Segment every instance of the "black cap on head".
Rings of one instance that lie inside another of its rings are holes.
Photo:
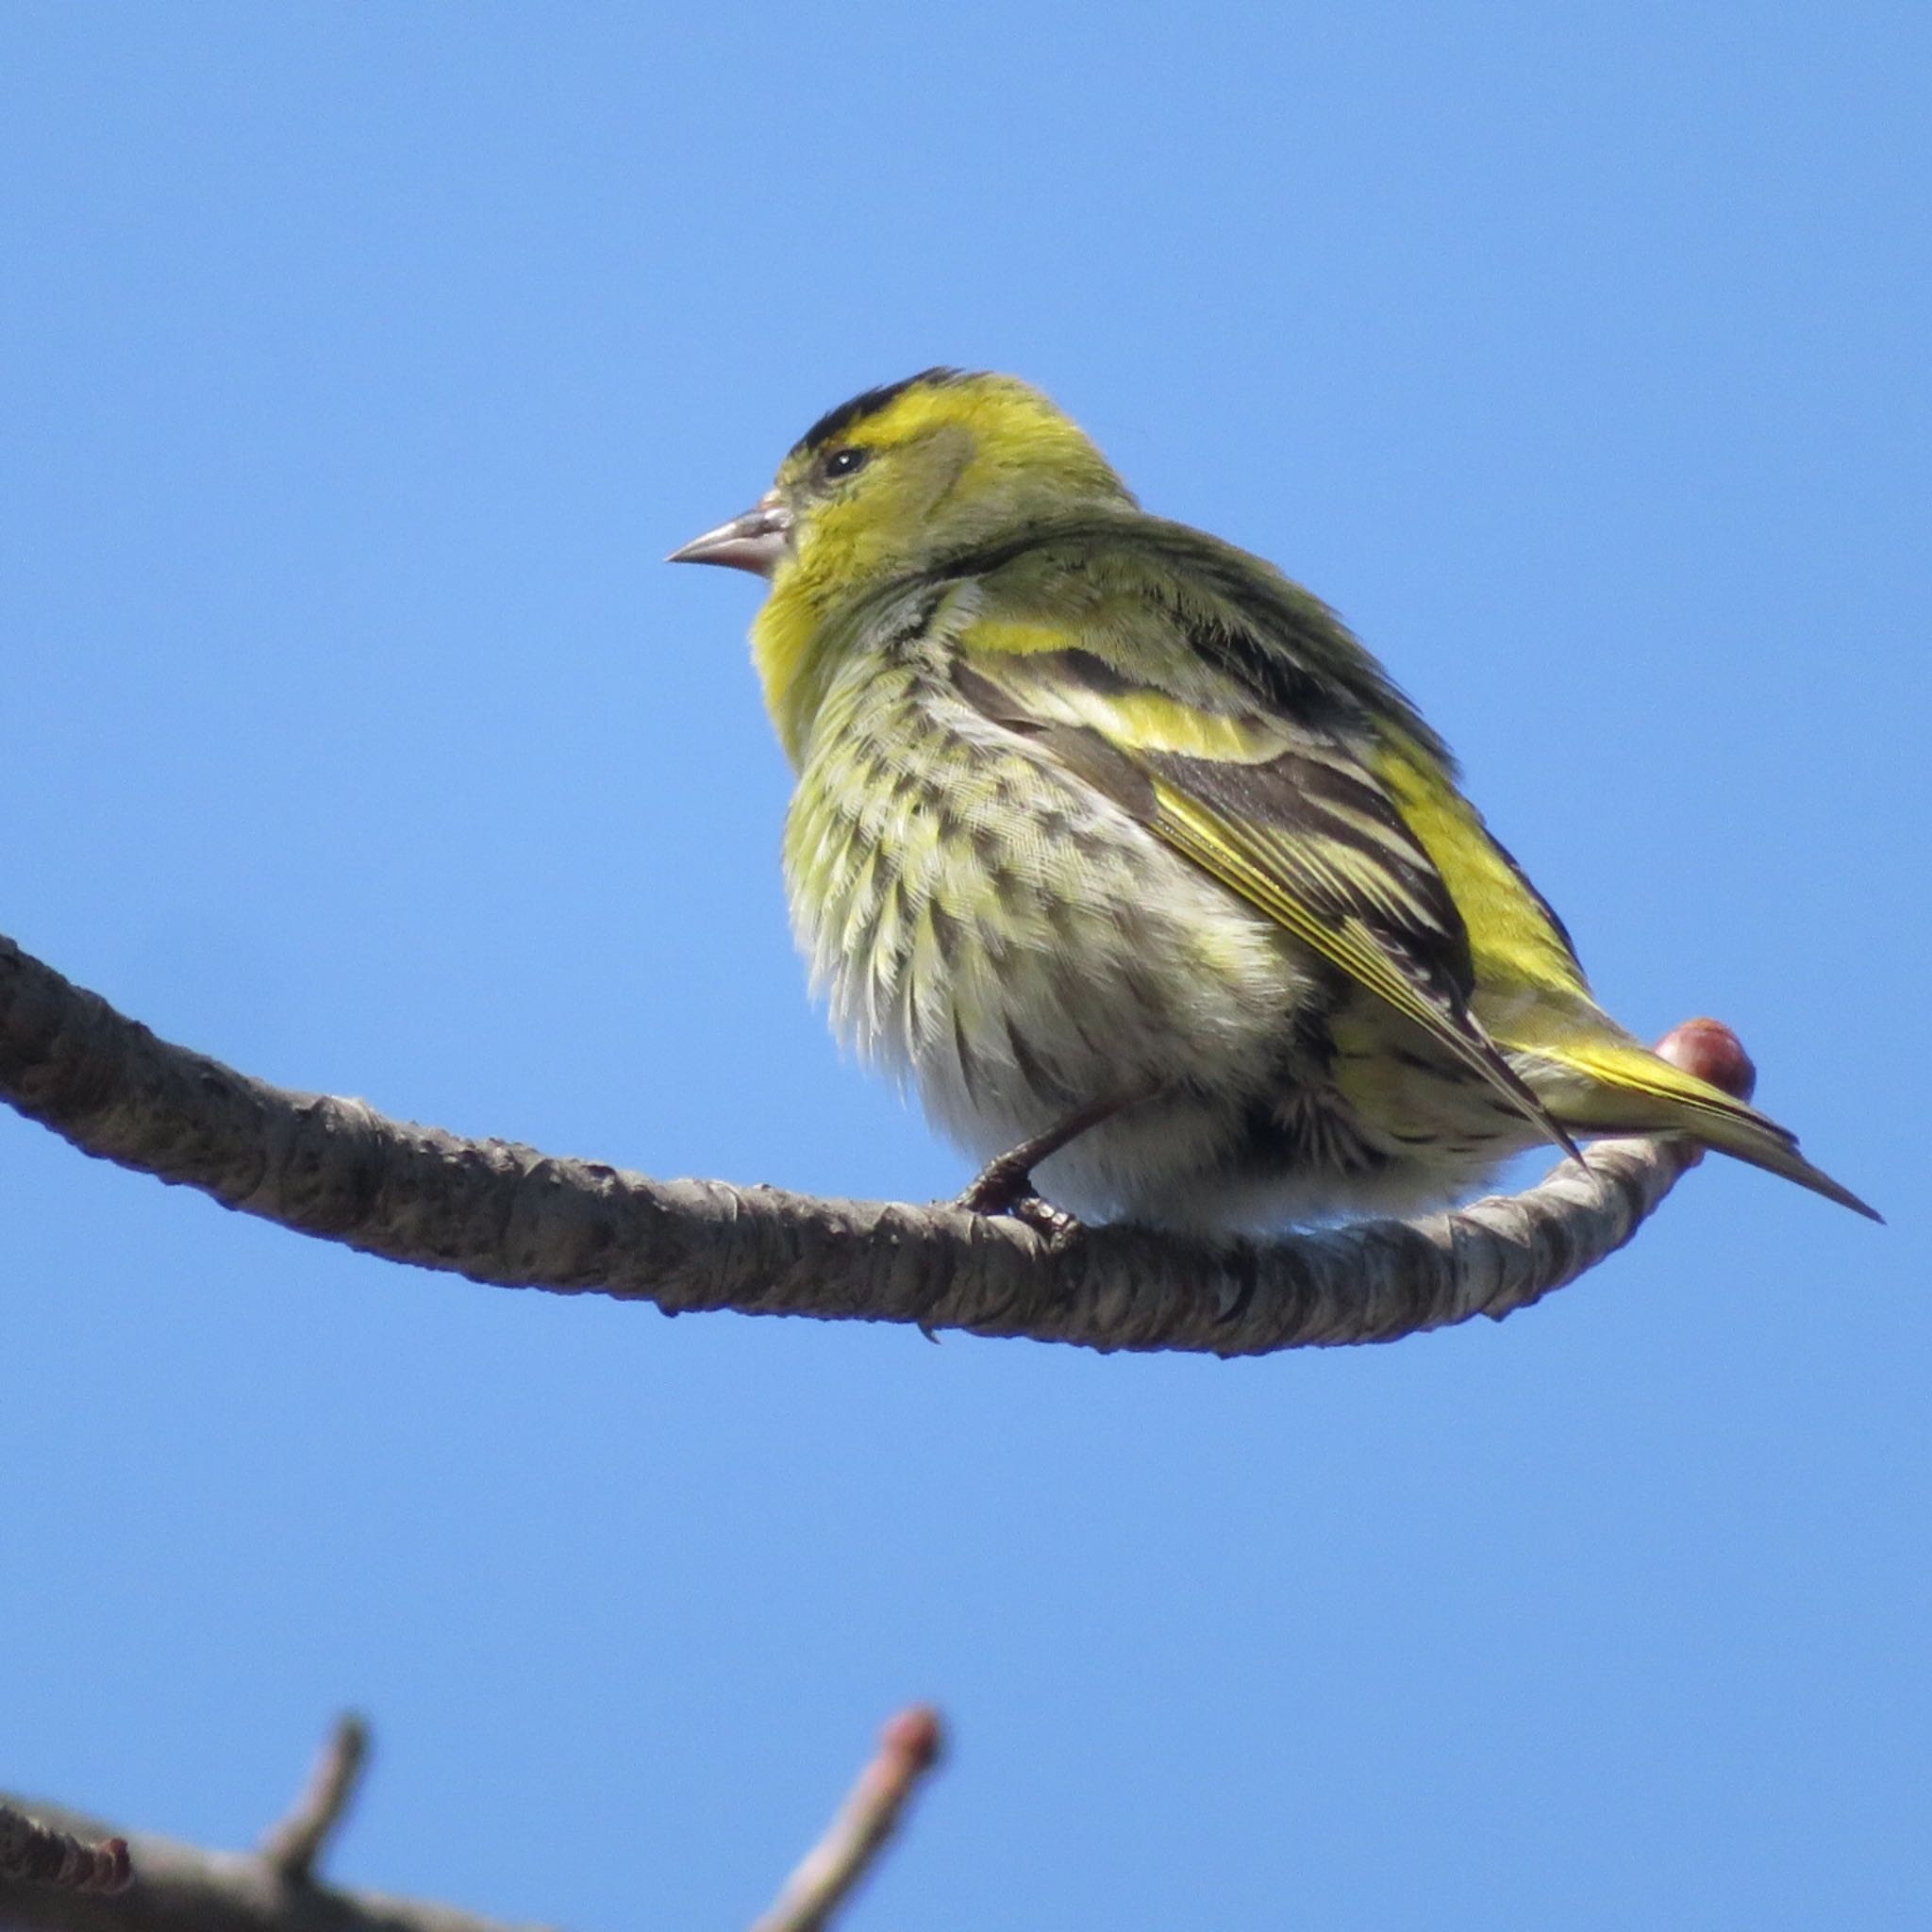
[[[867,391],[832,408],[818,420],[792,447],[791,456],[817,452],[855,425],[877,413],[898,396],[916,387],[946,385],[965,379],[967,373],[952,367],[934,366],[900,381]]]

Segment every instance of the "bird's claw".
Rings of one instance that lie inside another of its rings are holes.
[[[1071,1213],[1056,1207],[1037,1193],[1029,1192],[1013,1203],[1005,1210],[1007,1214],[1041,1235],[1050,1250],[1057,1251],[1066,1246],[1081,1231],[1082,1224]]]
[[[1029,1162],[1023,1165],[1007,1156],[991,1162],[966,1190],[956,1198],[956,1206],[971,1213],[1011,1218],[1043,1236],[1051,1248],[1063,1246],[1082,1226],[1075,1217],[1046,1201],[1033,1187]]]
[[[1034,1191],[1029,1168],[1015,1164],[1008,1156],[991,1161],[956,1199],[956,1205],[968,1212],[989,1215],[1011,1215],[1024,1201],[1039,1199]]]

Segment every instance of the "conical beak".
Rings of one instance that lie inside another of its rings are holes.
[[[732,567],[769,577],[787,548],[791,524],[791,514],[774,491],[762,498],[751,510],[705,533],[670,554],[667,561],[698,562]]]

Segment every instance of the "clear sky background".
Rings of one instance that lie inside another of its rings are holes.
[[[776,855],[788,784],[743,649],[757,586],[658,558],[758,494],[792,437],[845,394],[940,360],[1013,370],[1047,387],[1093,431],[1149,505],[1267,552],[1344,610],[1463,755],[1473,794],[1573,926],[1606,1004],[1646,1035],[1707,1010],[1737,1026],[1806,1148],[1892,1217],[1885,1230],[1728,1163],[1706,1164],[1627,1254],[1534,1312],[1391,1346],[1224,1365],[562,1300],[406,1271],[304,1241],[95,1162],[0,1114],[0,1783],[209,1843],[244,1844],[283,1807],[336,1708],[366,1709],[380,1754],[336,1874],[585,1932],[745,1923],[814,1833],[895,1706],[937,1700],[958,1743],[854,1928],[1922,1927],[1927,1923],[1932,1320],[1925,1208],[1928,14],[1918,5],[1233,8],[14,5],[0,11],[0,929],[166,1035],[283,1083],[646,1171],[919,1200],[958,1188],[965,1165],[832,1048],[790,947]]]

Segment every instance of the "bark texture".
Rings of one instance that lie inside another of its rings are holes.
[[[283,1091],[165,1041],[0,937],[0,1097],[91,1155],[205,1192],[226,1207],[391,1260],[456,1273],[477,1282],[649,1301],[670,1315],[707,1309],[885,1321],[1112,1349],[1195,1351],[1233,1357],[1303,1346],[1389,1341],[1484,1314],[1499,1319],[1575,1278],[1628,1241],[1699,1154],[1691,1144],[1630,1139],[1595,1143],[1585,1170],[1567,1160],[1528,1191],[1412,1221],[1379,1221],[1263,1241],[1208,1241],[1123,1226],[1084,1230],[1058,1246],[1019,1223],[969,1214],[957,1208],[836,1200],[705,1180],[658,1181],[498,1140],[474,1140],[383,1116],[362,1101]],[[1700,1069],[1725,1046],[1749,1069],[1734,1039],[1712,1022],[1681,1027],[1665,1045]]]

